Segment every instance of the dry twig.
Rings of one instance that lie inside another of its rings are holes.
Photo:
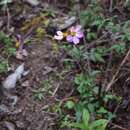
[[[116,124],[112,123],[111,124],[115,127],[113,128],[117,128],[121,130],[129,130],[125,128]]]
[[[119,67],[116,72],[112,78],[112,79],[107,86],[106,91],[107,93],[108,89],[109,91],[111,87],[114,83],[116,78],[120,71],[122,66],[123,66],[127,59],[130,53],[130,51],[129,49],[125,56]]]

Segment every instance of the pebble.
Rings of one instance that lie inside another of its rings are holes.
[[[6,121],[4,122],[5,126],[9,129],[7,130],[15,130],[15,125],[13,123]]]
[[[38,6],[39,5],[39,1],[37,0],[26,0],[27,3],[33,6]]]

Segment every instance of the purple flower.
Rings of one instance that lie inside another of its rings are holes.
[[[55,36],[54,34],[54,39],[58,40],[62,40],[63,38],[64,37],[62,32],[61,31],[57,31],[56,34]]]
[[[69,30],[69,32],[70,32],[68,36],[67,35],[66,40],[69,42],[73,42],[75,45],[79,43],[81,38],[83,38],[84,35],[82,31],[81,32],[81,27],[82,26],[78,25],[74,27],[71,27]]]

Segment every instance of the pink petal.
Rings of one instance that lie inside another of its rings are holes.
[[[54,39],[58,40],[62,40],[63,38],[63,33],[60,31],[55,32],[58,34],[56,35],[54,35]]]
[[[75,36],[74,38],[73,36],[73,42],[74,44],[78,44],[80,42],[79,38]]]
[[[56,32],[58,36],[63,36],[63,33],[60,31],[58,31]]]
[[[83,32],[80,31],[76,33],[76,37],[81,38],[83,38],[84,35]]]
[[[73,25],[70,29],[70,32],[75,32],[75,29]]]
[[[62,40],[63,38],[63,36],[54,35],[54,39],[58,40]]]
[[[69,34],[66,38],[67,41],[69,42],[73,42],[73,37],[70,35]]]
[[[75,28],[75,30],[76,32],[81,30],[81,25],[77,25]]]

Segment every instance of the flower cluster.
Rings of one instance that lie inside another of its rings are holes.
[[[54,34],[54,39],[58,40],[62,40],[62,39],[66,38],[66,41],[72,43],[76,44],[75,45],[79,43],[81,38],[83,38],[84,35],[82,31],[81,30],[81,26],[79,25],[75,26],[73,26],[66,31],[67,32],[57,31],[55,36]]]

